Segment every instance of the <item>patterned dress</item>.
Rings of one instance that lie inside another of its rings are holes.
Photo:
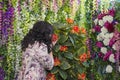
[[[23,59],[22,64],[22,68],[19,73],[17,80],[46,80],[46,70],[51,70],[53,68],[54,62],[53,57],[48,54],[47,46],[43,43],[39,44],[40,43],[36,42],[35,43],[31,48],[30,44],[29,47],[25,50],[27,51],[23,52],[23,57],[22,61]]]

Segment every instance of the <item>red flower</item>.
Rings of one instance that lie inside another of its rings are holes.
[[[46,80],[56,80],[55,77],[55,75],[51,73],[48,73],[46,77]]]
[[[77,26],[73,26],[72,31],[72,33],[79,33],[80,31],[79,27]]]
[[[60,49],[60,51],[65,51],[69,48],[66,46],[61,46]]]
[[[56,66],[60,65],[61,62],[60,62],[59,58],[55,57],[54,60],[54,66]]]
[[[58,40],[58,36],[55,34],[52,35],[52,40],[53,42],[57,40]]]
[[[86,74],[84,73],[80,73],[82,74],[78,74],[78,80],[85,80],[86,76]]]

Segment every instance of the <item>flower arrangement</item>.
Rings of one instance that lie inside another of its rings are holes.
[[[120,47],[120,40],[119,40],[120,38],[120,31],[119,33],[117,29],[116,30],[116,25],[118,24],[117,20],[116,22],[114,18],[115,16],[115,11],[114,9],[110,9],[110,10],[107,11],[109,12],[101,12],[94,21],[95,26],[93,27],[92,32],[92,37],[91,37],[93,42],[95,42],[92,45],[92,50],[93,48],[92,54],[93,58],[97,63],[98,64],[93,66],[95,67],[96,65],[97,69],[95,69],[99,72],[98,75],[100,78],[101,79],[105,79],[112,78],[109,80],[113,80],[114,79],[113,75],[116,74],[116,70],[118,71],[119,71],[118,68],[116,69],[116,63],[119,63],[120,57],[119,53],[117,53],[119,49],[117,46],[119,46]],[[120,67],[119,64],[118,67]],[[106,74],[109,73],[109,75]],[[119,42],[116,42],[118,41],[119,41]],[[97,66],[98,65],[100,66]],[[104,75],[105,74],[107,75]]]
[[[47,77],[50,77],[48,78],[46,79],[48,80],[64,80],[62,79],[67,80],[85,80],[87,78],[87,74],[86,71],[89,66],[89,61],[90,55],[89,51],[88,51],[85,43],[86,39],[86,29],[84,27],[80,27],[76,24],[75,24],[74,20],[73,20],[69,18],[65,20],[67,21],[66,22],[62,24],[58,23],[53,24],[54,26],[55,34],[53,35],[53,39],[52,39],[53,41],[58,40],[57,44],[54,47],[54,52],[53,50],[54,56],[54,68],[49,72]],[[49,76],[50,74],[51,76],[51,77]]]

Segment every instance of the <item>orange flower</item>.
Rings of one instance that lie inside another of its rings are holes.
[[[87,53],[87,58],[89,59],[91,57],[90,52],[89,50]]]
[[[54,66],[56,66],[60,65],[61,62],[60,61],[56,56],[54,59]]]
[[[78,74],[78,80],[85,80],[86,76],[86,74],[84,73],[80,73],[82,74]]]
[[[51,73],[48,73],[46,77],[46,80],[56,80],[55,77],[55,75]]]
[[[68,18],[66,20],[69,24],[73,24],[74,21],[72,19]]]
[[[79,58],[81,62],[85,62],[87,59],[87,55],[88,54],[84,53],[82,55],[81,54]]]
[[[60,46],[60,51],[65,51],[69,48],[67,46]]]
[[[77,26],[73,26],[72,29],[72,33],[79,33],[80,31],[79,27]]]
[[[86,29],[82,27],[81,26],[80,30],[82,34],[86,34]]]
[[[52,41],[54,41],[58,40],[58,35],[54,34],[52,36]]]

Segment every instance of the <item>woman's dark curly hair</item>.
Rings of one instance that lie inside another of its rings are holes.
[[[34,24],[32,29],[30,29],[30,30],[24,38],[21,43],[22,49],[24,52],[25,50],[28,46],[29,44],[32,45],[36,42],[34,41],[38,41],[39,43],[43,43],[47,45],[48,50],[49,54],[52,49],[51,45],[52,43],[52,38],[51,40],[53,32],[53,27],[50,23],[43,21],[39,21]]]

